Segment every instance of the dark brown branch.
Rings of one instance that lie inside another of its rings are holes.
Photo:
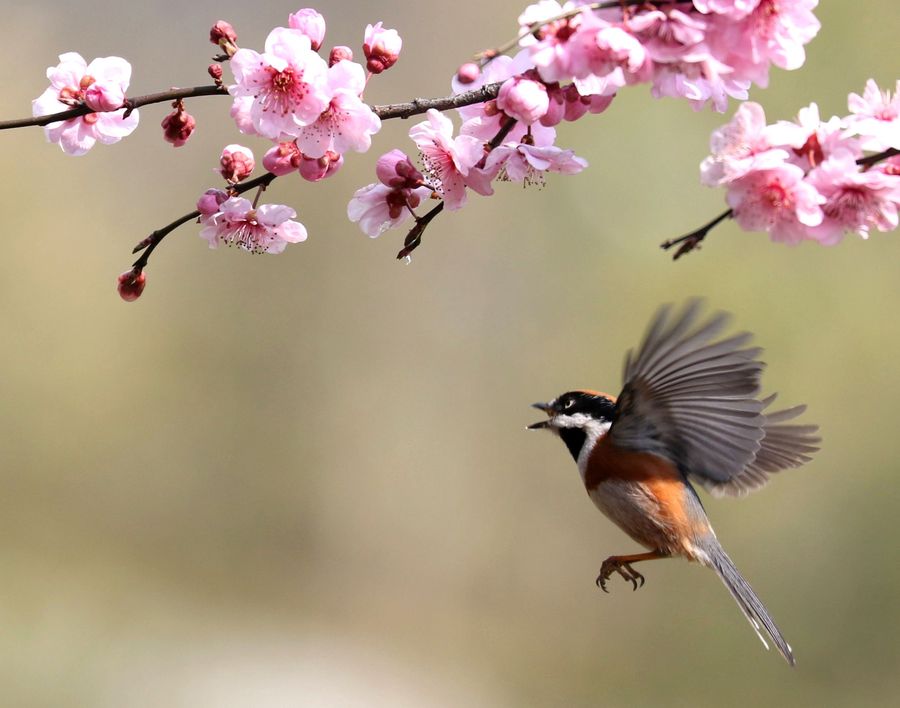
[[[146,105],[173,101],[180,99],[214,95],[228,95],[227,91],[223,86],[210,85],[187,88],[178,88],[128,99],[123,106],[129,111]],[[34,126],[45,126],[51,123],[67,120],[96,112],[84,105],[68,110],[43,116],[5,121],[0,121],[0,130]]]
[[[677,245],[681,244],[673,256],[673,261],[698,247],[713,228],[725,219],[733,216],[733,210],[729,209],[718,216],[708,223],[696,230],[678,238],[669,240],[661,244],[662,249],[667,250]],[[857,159],[856,164],[866,169],[884,160],[894,156],[900,155],[900,149],[890,148],[879,153]]]
[[[856,160],[856,164],[866,168],[870,167],[877,163],[889,158],[900,154],[900,150],[894,148],[890,148],[882,152],[875,154]]]
[[[443,98],[418,98],[406,103],[390,104],[371,107],[374,113],[382,119],[400,118],[405,119],[423,113],[432,108],[441,111],[457,108],[488,101],[496,97],[499,91],[501,82],[486,85],[480,88]]]
[[[397,255],[397,259],[403,259],[410,255],[421,243],[421,236],[425,229],[436,216],[443,211],[445,202],[441,200],[438,204],[422,217],[417,217],[415,226],[408,233],[404,241],[404,248],[399,251]]]
[[[152,252],[167,235],[180,226],[199,217],[201,213],[196,210],[180,217],[166,226],[153,232],[134,247],[132,253],[136,253],[142,250],[144,251],[133,266],[141,269],[145,267]],[[258,187],[266,188],[277,177],[272,172],[233,187],[230,191],[235,195],[244,193]]]
[[[681,244],[672,259],[676,260],[683,255],[697,248],[704,239],[710,230],[726,219],[733,216],[733,209],[728,209],[703,226],[694,231],[675,239],[669,240],[661,244],[662,249],[667,250],[676,245]]]

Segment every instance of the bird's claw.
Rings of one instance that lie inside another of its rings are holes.
[[[617,557],[613,556],[605,560],[601,567],[600,573],[596,579],[596,585],[603,591],[608,593],[606,582],[614,572],[619,574],[627,581],[631,582],[633,586],[633,591],[644,585],[645,580],[643,575],[633,569],[629,562],[624,561]]]

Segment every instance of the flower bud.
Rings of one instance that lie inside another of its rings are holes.
[[[457,79],[460,84],[470,84],[476,81],[480,77],[481,71],[480,67],[476,63],[469,62],[460,66],[457,73]]]
[[[136,267],[119,275],[117,281],[117,289],[121,298],[127,302],[132,302],[140,297],[146,285],[146,276],[139,267]]]
[[[165,116],[161,123],[164,134],[163,136],[166,141],[171,143],[176,148],[184,145],[191,136],[196,126],[196,122],[194,118],[184,110],[184,106],[182,101],[177,101],[174,110],[169,114]]]
[[[375,26],[367,25],[364,40],[363,50],[367,61],[367,69],[373,74],[378,74],[389,68],[397,61],[402,45],[402,41],[397,31],[392,29],[384,29],[379,21]]]
[[[317,158],[308,158],[304,156],[301,161],[299,168],[300,175],[305,179],[312,182],[317,182],[332,175],[339,170],[343,163],[343,156],[334,152],[328,151],[323,157]]]
[[[380,157],[376,163],[376,174],[378,178],[384,185],[394,188],[405,188],[414,189],[422,185],[424,181],[423,176],[411,162],[408,156],[399,149],[394,149]]]
[[[223,20],[219,20],[213,26],[210,31],[210,42],[220,47],[225,54],[230,57],[234,55],[238,49],[236,43],[237,39],[237,35],[231,24]]]
[[[508,115],[526,125],[530,125],[536,122],[547,113],[549,106],[549,98],[544,84],[521,76],[515,76],[505,82],[501,87],[497,97],[497,106]]]
[[[223,74],[223,69],[219,63],[213,63],[209,65],[207,70],[209,75],[217,84],[221,83],[222,78]]]
[[[252,151],[248,148],[236,144],[232,144],[225,147],[221,155],[219,172],[227,182],[234,184],[241,181],[250,175],[255,167],[254,157]]]
[[[316,51],[320,48],[324,38],[326,30],[326,24],[323,16],[315,10],[310,8],[306,8],[289,15],[289,27],[298,31],[310,38],[312,51]]]
[[[352,61],[353,57],[353,51],[348,47],[340,45],[331,49],[328,62],[329,67],[334,65],[343,60]]]
[[[228,193],[220,189],[210,188],[204,193],[197,202],[196,206],[197,210],[201,213],[201,217],[208,217],[218,212],[220,205],[226,201],[229,197]]]
[[[282,176],[295,171],[299,168],[303,156],[295,141],[279,143],[266,152],[263,158],[263,167],[268,171],[278,176]]]

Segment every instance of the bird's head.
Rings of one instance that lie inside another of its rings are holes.
[[[536,403],[531,405],[547,414],[548,418],[528,426],[529,429],[548,429],[560,436],[576,461],[586,442],[592,447],[597,440],[608,431],[613,421],[615,410],[615,398],[596,391],[577,390],[564,393],[548,403]]]

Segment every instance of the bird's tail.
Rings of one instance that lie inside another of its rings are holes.
[[[709,556],[709,566],[714,569],[729,591],[767,649],[768,644],[762,633],[763,628],[771,638],[779,652],[792,667],[796,664],[792,650],[763,604],[750,585],[740,573],[719,543],[715,541],[705,548]]]

